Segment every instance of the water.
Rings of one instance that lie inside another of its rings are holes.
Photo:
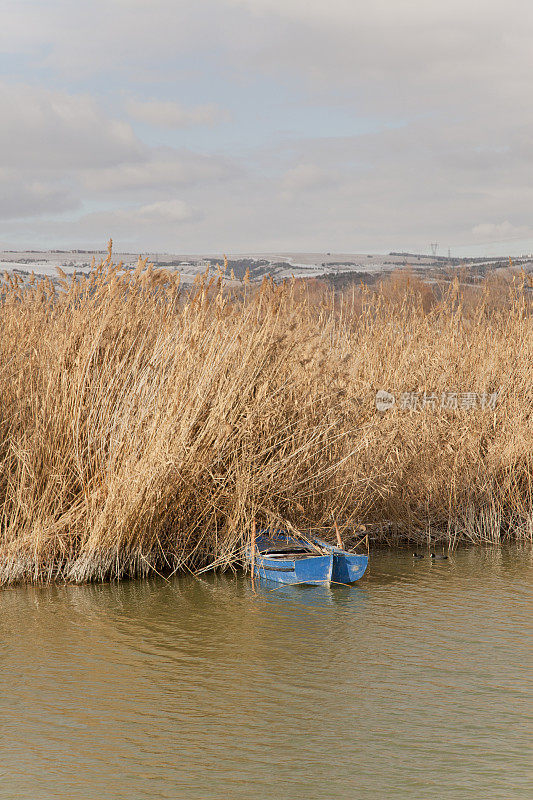
[[[185,800],[272,799],[385,800],[515,800],[533,797],[531,735],[532,692],[530,647],[533,563],[531,549],[467,550],[441,562],[414,561],[409,552],[375,553],[368,576],[353,587],[292,587],[270,591],[240,576],[216,576],[79,587],[17,588],[0,591],[0,798],[12,800],[95,800],[181,798]]]

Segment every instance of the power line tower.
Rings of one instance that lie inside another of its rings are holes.
[[[433,257],[436,257],[437,255],[438,250],[439,246],[438,242],[432,242],[430,245]]]

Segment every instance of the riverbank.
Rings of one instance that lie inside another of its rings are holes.
[[[266,278],[259,290],[245,280],[229,290],[222,277],[198,279],[191,290],[182,291],[178,276],[140,263],[137,271],[125,274],[109,257],[90,273],[74,280],[62,275],[60,289],[48,279],[27,285],[8,275],[1,287],[0,384],[2,415],[0,422],[0,583],[48,580],[82,581],[227,566],[238,560],[254,519],[261,525],[330,529],[336,519],[346,536],[367,526],[379,543],[429,537],[452,547],[463,541],[483,543],[532,538],[533,382],[533,323],[530,293],[524,276],[508,283],[487,281],[481,290],[458,286],[430,287],[403,273],[372,289],[361,287],[337,295],[314,282],[292,281],[276,286]]]

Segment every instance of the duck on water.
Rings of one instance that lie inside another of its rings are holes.
[[[432,551],[429,555],[430,558],[436,560],[447,560],[448,556],[445,554],[437,554],[433,552]],[[414,552],[412,556],[416,559],[421,559],[425,557],[424,555],[416,552]]]

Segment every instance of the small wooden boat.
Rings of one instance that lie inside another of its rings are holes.
[[[328,583],[331,579],[333,564],[333,554],[324,547],[296,539],[280,532],[261,534],[256,538],[254,572],[261,578],[271,581],[289,584],[315,584]],[[247,551],[247,562],[251,564],[251,552]]]
[[[351,553],[317,539],[298,539],[282,531],[261,532],[255,542],[255,571],[260,578],[283,583],[308,583],[313,584],[331,582],[351,584],[360,579],[366,570],[368,563],[368,556]],[[247,562],[251,564],[251,551],[247,552]]]

